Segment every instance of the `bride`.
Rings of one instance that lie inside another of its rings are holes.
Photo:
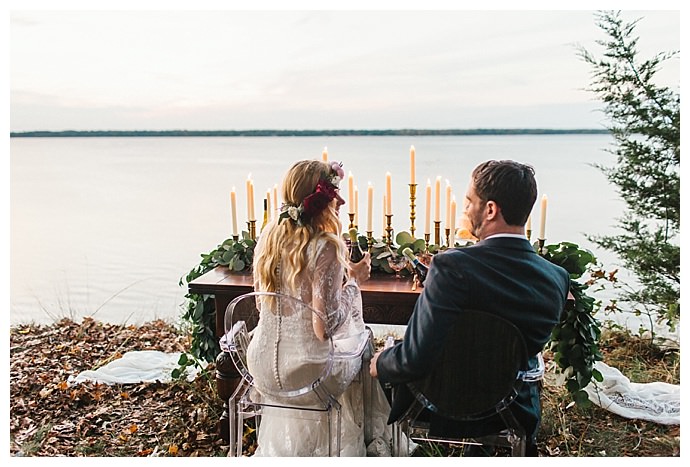
[[[256,246],[253,268],[255,290],[290,295],[309,305],[327,319],[319,319],[316,313],[305,311],[310,316],[276,315],[266,309],[261,315],[247,352],[249,370],[260,393],[262,387],[269,394],[282,384],[280,377],[286,378],[299,368],[323,355],[326,338],[331,337],[335,343],[346,342],[348,337],[361,335],[364,330],[360,284],[369,279],[371,259],[368,252],[359,263],[349,263],[347,250],[340,234],[339,208],[344,202],[340,195],[338,186],[344,175],[341,163],[306,160],[295,163],[288,171],[282,183],[283,204],[280,215],[265,227]],[[362,385],[372,382],[354,378],[360,374],[370,379],[368,372],[360,372],[362,359],[337,361],[324,384],[336,394],[341,405],[341,456],[388,455],[391,432],[386,422],[390,407],[378,382],[372,383],[372,426],[368,427],[366,440],[362,412]],[[256,456],[323,456],[328,454],[327,422],[305,421],[296,417],[263,416],[258,434]],[[288,351],[272,352],[281,334],[289,333],[291,340],[298,338],[299,344]]]

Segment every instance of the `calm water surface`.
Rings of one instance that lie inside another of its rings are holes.
[[[320,158],[323,147],[328,147],[329,159],[343,161],[346,174],[352,172],[359,191],[360,231],[366,223],[366,192],[369,181],[374,187],[374,232],[379,237],[382,231],[382,200],[387,170],[393,175],[393,223],[396,231],[409,230],[409,146],[416,147],[417,207],[417,233],[421,237],[424,219],[424,188],[428,178],[433,182],[438,175],[449,181],[461,206],[471,169],[485,159],[512,159],[532,164],[536,170],[540,193],[549,196],[546,231],[547,242],[572,241],[592,250],[609,269],[617,259],[586,241],[585,234],[613,234],[615,219],[622,214],[623,204],[594,163],[611,165],[615,158],[606,151],[613,140],[607,135],[518,136],[214,138],[11,138],[11,271],[11,324],[33,321],[50,323],[54,318],[91,316],[112,323],[139,323],[158,318],[175,321],[179,318],[185,292],[177,281],[198,263],[200,254],[210,251],[231,235],[230,190],[237,188],[240,227],[246,220],[245,181],[250,173],[255,185],[257,214],[261,212],[258,199],[274,186],[293,162],[307,158]],[[539,209],[537,202],[532,218],[533,230],[538,231]]]

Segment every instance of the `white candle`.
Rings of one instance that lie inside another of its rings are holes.
[[[359,226],[358,219],[358,189],[356,185],[355,184],[354,191],[354,214],[355,212],[354,221],[354,225],[358,227]]]
[[[390,172],[386,172],[386,214],[391,215],[392,215],[391,200],[392,200],[391,189],[392,182],[391,180],[391,176]]]
[[[383,200],[383,210],[382,208],[383,216],[382,223],[383,237],[385,237],[387,233],[386,229],[387,225],[386,213],[387,203],[386,195],[384,193]]]
[[[451,202],[450,213],[450,222],[449,227],[450,225],[449,247],[453,247],[455,243],[455,238],[456,224],[455,226],[456,219],[456,215],[457,205],[454,195]]]
[[[354,201],[354,184],[352,172],[349,172],[348,181],[348,188],[349,204],[348,209],[349,207],[349,213],[353,213],[355,212]]]
[[[411,146],[410,151],[410,184],[415,184],[415,150],[414,146]]]
[[[322,160],[325,162],[329,161],[328,160],[328,154],[327,147],[324,147],[322,154]]]
[[[232,227],[232,236],[238,235],[237,220],[236,196],[236,191],[234,185],[231,192],[231,205]]]
[[[277,184],[274,184],[273,189],[273,202],[274,212],[278,210],[279,209],[277,191]]]
[[[251,173],[250,173],[246,182],[247,200],[247,213],[248,221],[254,220],[254,211],[253,206],[254,202],[253,197],[253,183],[251,179]]]
[[[425,227],[424,234],[430,234],[430,227],[431,205],[431,184],[430,179],[428,179],[426,189],[426,202],[425,223]]]
[[[438,176],[435,183],[435,214],[434,221],[439,223],[440,219],[440,202],[441,180],[441,176]]]
[[[450,183],[448,179],[446,179],[446,228],[453,228],[450,224],[451,218],[450,220],[451,212],[451,197],[452,191]]]
[[[541,217],[540,222],[539,239],[543,240],[546,238],[545,235],[546,212],[547,206],[547,196],[543,195],[541,202]]]
[[[367,192],[368,197],[367,204],[367,232],[373,232],[372,224],[373,208],[373,187],[369,181]]]

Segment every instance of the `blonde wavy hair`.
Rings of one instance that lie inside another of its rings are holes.
[[[324,210],[300,226],[288,218],[279,223],[277,215],[261,233],[262,248],[258,250],[253,261],[254,288],[258,291],[278,292],[280,281],[278,274],[278,266],[280,265],[286,278],[287,284],[291,291],[296,291],[296,280],[299,274],[308,267],[309,262],[316,258],[307,258],[307,248],[309,244],[323,238],[335,246],[337,259],[349,273],[347,262],[347,251],[341,237],[341,224],[336,209],[336,200],[332,200]],[[304,160],[296,163],[287,171],[282,184],[282,198],[285,203],[297,206],[303,202],[304,198],[313,193],[319,180],[328,178],[331,168],[326,162],[315,160]]]

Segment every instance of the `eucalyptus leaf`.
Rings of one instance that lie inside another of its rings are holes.
[[[245,262],[238,258],[233,263],[232,268],[233,270],[238,272],[243,270],[245,267]]]
[[[401,231],[396,235],[395,240],[396,244],[400,245],[413,243],[415,240],[413,236],[409,233],[405,231]]]

